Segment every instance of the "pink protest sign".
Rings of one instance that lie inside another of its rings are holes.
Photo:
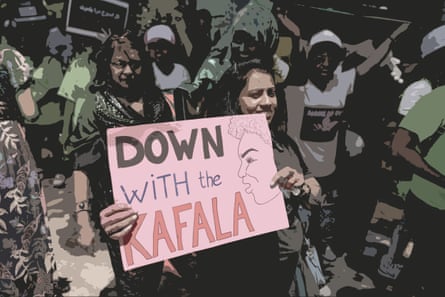
[[[139,214],[137,225],[121,243],[121,252],[124,269],[128,270],[182,255],[288,227],[288,222],[283,199],[279,189],[270,187],[271,178],[276,172],[274,161],[270,133],[264,114],[255,114],[173,122],[108,129],[108,149],[113,191],[115,201],[130,204]]]

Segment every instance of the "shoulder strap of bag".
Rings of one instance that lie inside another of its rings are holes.
[[[439,137],[445,133],[445,125],[443,122],[434,133],[434,134],[429,137],[426,139],[420,144],[421,154],[423,157],[426,156],[431,148],[438,139]]]

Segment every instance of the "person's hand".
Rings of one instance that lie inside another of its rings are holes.
[[[397,58],[395,57],[391,57],[390,60],[392,70],[391,73],[390,73],[394,80],[399,83],[401,84],[405,81],[402,78],[402,70],[401,70],[398,65],[402,62]]]
[[[299,37],[301,36],[301,32],[300,27],[296,24],[288,17],[286,13],[282,13],[281,12],[277,13],[278,20],[280,20],[284,27],[285,27],[296,36]]]
[[[112,34],[111,29],[105,30],[107,29],[101,28],[101,32],[96,34],[96,39],[97,39],[103,44]]]
[[[114,240],[118,240],[122,238],[130,232],[134,225],[138,217],[137,213],[132,209],[129,205],[121,203],[117,203],[109,206],[104,209],[100,212],[100,223],[102,227],[108,236]]]
[[[282,189],[287,190],[292,190],[293,187],[297,187],[302,185],[304,182],[304,174],[300,173],[293,168],[286,166],[277,172],[272,178],[270,186],[273,187],[277,185]]]
[[[310,177],[305,180],[305,182],[310,189],[310,193],[308,201],[310,205],[314,205],[319,206],[324,204],[326,199],[326,195],[322,194],[321,187],[318,181],[314,177]]]

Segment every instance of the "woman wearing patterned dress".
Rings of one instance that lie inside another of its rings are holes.
[[[20,122],[24,117],[31,120],[39,114],[32,98],[30,88],[32,67],[18,51],[8,47],[0,47],[0,296],[54,296],[53,275],[55,265],[47,220],[42,205],[43,200],[36,166]]]

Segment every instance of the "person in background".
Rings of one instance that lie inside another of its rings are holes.
[[[438,272],[445,263],[445,259],[442,254],[445,247],[445,240],[441,232],[430,232],[445,224],[445,204],[443,198],[445,194],[445,163],[443,157],[445,142],[445,136],[443,136],[445,116],[444,96],[445,88],[440,86],[417,102],[402,120],[395,134],[392,144],[393,155],[402,157],[414,169],[414,175],[410,183],[410,190],[406,196],[406,216],[408,229],[413,239],[414,247],[409,261],[399,276],[400,285],[397,289],[400,296],[433,296],[440,292],[442,276]],[[425,156],[421,155],[416,148],[423,141],[436,134],[437,137]],[[423,292],[421,292],[421,286],[423,286]]]
[[[156,86],[160,88],[164,95],[166,100],[174,116],[175,111],[173,91],[183,83],[190,82],[190,75],[187,69],[181,64],[174,62],[176,40],[175,35],[171,28],[166,25],[154,25],[147,30],[144,35],[144,42],[149,56],[153,61],[152,65],[155,79]]]
[[[181,48],[181,52],[177,51],[184,59],[190,56],[193,46],[186,31],[187,29],[187,25],[185,20],[187,12],[190,10],[195,10],[196,1],[166,0],[153,0],[151,1],[145,1],[145,4],[142,4],[142,8],[141,12],[138,16],[137,25],[142,34],[150,27],[157,23],[167,24],[175,29],[178,34],[179,38],[177,46]]]
[[[423,73],[422,78],[417,84],[421,83],[427,87],[417,90],[421,92],[427,91],[425,95],[411,96],[412,100],[402,99],[399,111],[405,115],[399,124],[392,141],[392,152],[395,157],[399,157],[407,164],[414,174],[411,181],[407,182],[408,191],[406,195],[406,212],[407,228],[413,242],[412,253],[400,273],[395,291],[398,296],[432,296],[441,291],[441,276],[437,272],[445,263],[445,258],[442,256],[445,240],[441,233],[430,232],[445,223],[445,204],[443,199],[445,191],[445,164],[442,153],[445,145],[444,126],[445,117],[444,94],[445,90],[444,83],[445,78],[443,68],[439,63],[443,60],[445,41],[444,43],[445,26],[441,25],[429,32],[423,39],[421,45],[422,63],[418,65],[419,73]]]
[[[255,58],[264,59],[276,66],[276,72],[286,76],[286,71],[278,70],[280,64],[278,56],[274,55],[278,42],[278,26],[275,17],[271,12],[272,4],[269,0],[251,0],[246,6],[239,11],[234,19],[233,23],[224,30],[219,40],[212,48],[207,58],[205,59],[191,83],[185,83],[179,87],[187,93],[186,100],[188,111],[192,116],[205,114],[207,108],[212,108],[213,101],[210,97],[206,99],[207,91],[212,89],[227,69],[235,64]],[[271,61],[269,57],[275,57]]]
[[[336,206],[344,204],[339,202],[345,195],[341,192],[344,176],[340,177],[341,157],[348,151],[350,158],[360,153],[364,146],[363,138],[347,128],[344,113],[347,99],[354,91],[354,87],[357,76],[366,74],[370,69],[385,57],[392,41],[407,28],[407,24],[403,24],[361,63],[353,67],[345,67],[344,63],[347,53],[346,48],[339,36],[329,30],[323,30],[313,35],[309,40],[306,53],[306,60],[303,66],[307,80],[301,85],[292,85],[290,81],[285,89],[288,116],[287,126],[289,134],[299,146],[308,168],[319,181],[329,204],[324,205],[318,212],[314,209],[312,219],[311,234],[325,260],[332,261],[336,259],[336,253],[341,254],[349,247],[345,244],[350,236],[340,226],[339,221],[346,222],[347,210]],[[290,28],[293,23],[285,16],[281,15],[280,20]],[[296,35],[300,33],[294,29]],[[343,213],[339,218],[338,213]]]
[[[76,54],[71,61],[65,73],[57,94],[65,99],[64,119],[62,132],[60,136],[60,141],[63,145],[63,150],[65,157],[71,160],[73,175],[75,205],[73,215],[77,225],[74,229],[74,233],[67,240],[67,246],[72,247],[79,246],[88,252],[93,253],[95,249],[95,231],[90,221],[90,216],[87,210],[91,193],[89,181],[83,168],[92,164],[100,158],[99,153],[95,148],[99,142],[99,133],[94,121],[93,111],[95,107],[95,96],[89,89],[93,82],[96,72],[96,65],[91,56],[101,43],[99,41],[88,37],[84,37],[73,35]]]
[[[60,85],[63,79],[65,71],[68,65],[73,52],[73,47],[71,35],[63,32],[57,27],[53,27],[48,30],[48,35],[46,39],[46,49],[48,55],[44,56],[41,63],[35,69],[33,73],[33,78],[34,82],[31,87],[33,97],[37,104],[40,111],[39,117],[32,122],[25,121],[26,127],[28,131],[27,138],[36,159],[37,164],[43,171],[45,177],[51,177],[53,186],[59,188],[64,187],[66,177],[71,175],[71,164],[64,157],[62,144],[60,141],[59,136],[62,132],[64,121],[65,100],[57,94]]]

